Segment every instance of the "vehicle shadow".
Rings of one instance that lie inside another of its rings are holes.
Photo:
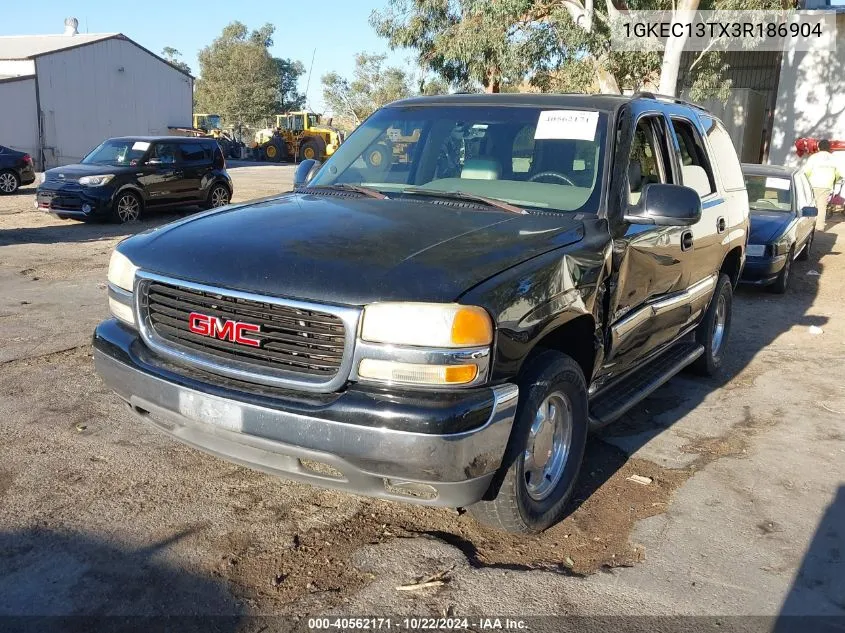
[[[741,286],[735,291],[731,329],[723,373],[719,378],[702,378],[683,372],[669,381],[615,422],[598,432],[589,442],[582,472],[598,472],[600,476],[580,477],[567,514],[572,513],[624,465],[632,454],[698,407],[709,394],[723,387],[742,372],[757,354],[782,334],[794,327],[822,327],[827,323],[828,317],[813,315],[811,309],[818,292],[819,281],[824,274],[823,258],[840,255],[835,249],[838,236],[830,231],[832,225],[843,220],[839,218],[828,225],[828,231],[817,232],[810,258],[807,262],[795,261],[793,268],[793,278],[786,295],[771,294],[764,288]],[[778,319],[770,318],[775,313]]]
[[[794,631],[841,631],[845,620],[845,486],[840,486],[833,501],[828,507],[819,524],[806,552],[783,604],[773,630],[774,633],[790,633]]]
[[[0,631],[149,631],[153,630],[234,632],[240,630],[247,609],[230,594],[224,580],[186,569],[168,560],[167,552],[172,545],[196,532],[196,528],[190,528],[142,548],[136,549],[106,541],[92,534],[54,531],[34,527],[18,531],[0,533],[0,622]]]
[[[87,242],[96,241],[106,238],[129,236],[182,218],[198,212],[197,208],[183,208],[152,213],[138,221],[125,224],[113,224],[106,222],[80,222],[73,220],[64,221],[60,224],[32,227],[0,228],[0,246],[23,244],[45,244]]]

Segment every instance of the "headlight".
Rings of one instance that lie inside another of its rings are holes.
[[[114,175],[94,175],[92,176],[87,176],[81,177],[78,181],[80,185],[87,186],[102,186],[106,184],[111,181],[114,177]]]
[[[486,311],[480,307],[455,304],[411,303],[380,303],[367,306],[364,311],[361,338],[368,342],[427,347],[455,348],[484,346],[492,343],[493,335],[492,321]]]
[[[108,282],[116,287],[129,292],[133,291],[135,273],[139,269],[128,258],[117,250],[114,250],[110,260],[108,272]]]

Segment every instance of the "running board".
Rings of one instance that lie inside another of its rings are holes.
[[[597,396],[596,400],[591,400],[589,423],[591,430],[596,430],[616,420],[635,405],[643,400],[670,379],[701,356],[704,352],[704,347],[696,343],[678,343],[642,368],[636,369],[629,375],[603,389]]]

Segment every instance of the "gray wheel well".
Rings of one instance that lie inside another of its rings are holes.
[[[741,261],[741,255],[742,251],[741,247],[736,247],[728,253],[723,261],[720,272],[728,275],[731,280],[732,286],[736,287],[739,280]]]
[[[592,380],[596,355],[595,336],[595,321],[591,315],[581,315],[548,333],[541,339],[537,343],[529,356],[523,364],[522,369],[526,368],[531,357],[547,349],[552,349],[566,354],[578,363],[582,370],[587,384]]]

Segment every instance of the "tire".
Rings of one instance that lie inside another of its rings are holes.
[[[495,498],[480,501],[468,509],[479,522],[500,530],[517,533],[536,533],[551,527],[563,518],[582,463],[588,432],[588,407],[586,383],[580,366],[570,357],[557,351],[548,350],[541,353],[529,364],[520,383],[520,398],[511,435],[500,470],[495,477],[487,496],[495,494]],[[568,437],[568,451],[555,450],[555,442]],[[545,466],[538,465],[537,456],[545,457]],[[555,407],[557,415],[553,415],[549,404]],[[546,411],[545,422],[541,416],[542,410]]]
[[[264,147],[262,152],[264,160],[270,162],[281,162],[283,158],[284,154],[279,145],[275,143],[271,143]]]
[[[789,283],[792,277],[791,270],[794,258],[794,246],[788,253],[787,258],[781,271],[774,283],[773,283],[766,288],[771,292],[777,294],[784,294],[788,289]]]
[[[726,274],[721,273],[717,281],[716,288],[703,318],[695,332],[696,342],[704,346],[704,353],[692,364],[691,369],[700,375],[709,376],[715,376],[719,374],[723,365],[724,351],[729,337],[731,323],[733,290],[731,280]]]
[[[301,161],[309,159],[320,161],[322,161],[325,155],[325,143],[320,138],[313,137],[303,142],[299,149],[299,155],[298,160]]]
[[[11,170],[6,170],[4,171],[0,171],[0,195],[9,195],[15,193],[21,185],[21,180],[17,173]]]
[[[231,200],[231,194],[228,188],[224,185],[216,182],[210,189],[206,201],[203,206],[206,209],[218,208],[229,204]]]
[[[134,222],[139,220],[143,211],[143,203],[141,199],[137,194],[130,191],[125,191],[118,194],[115,199],[112,209],[112,219],[115,223],[126,224],[124,223]]]
[[[811,233],[804,247],[801,252],[798,256],[797,260],[805,261],[809,260],[812,245],[813,245],[815,233],[815,229],[812,229]]]

